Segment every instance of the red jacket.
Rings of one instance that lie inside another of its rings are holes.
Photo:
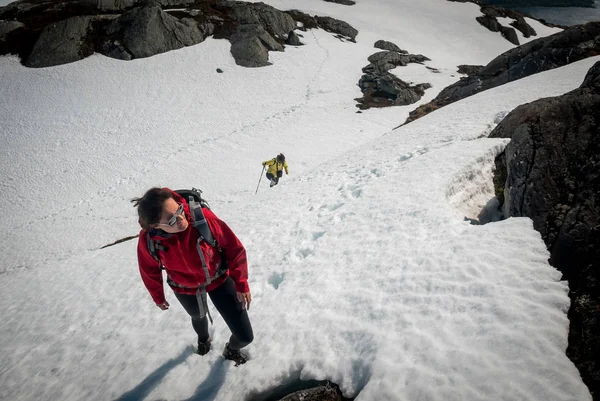
[[[169,278],[174,282],[190,289],[171,286],[174,292],[186,294],[194,294],[198,286],[206,283],[206,278],[196,246],[199,233],[191,224],[192,220],[188,204],[183,197],[173,192],[174,199],[179,203],[183,203],[186,218],[190,223],[185,231],[174,234],[168,234],[161,230],[154,229],[149,232],[153,240],[159,240],[161,245],[167,249],[158,251],[159,257]],[[248,268],[245,248],[229,227],[208,209],[203,209],[204,214],[214,238],[223,250],[228,263],[228,273],[220,277],[206,287],[208,293],[222,284],[229,275],[234,280],[237,292],[249,292],[248,277]],[[140,274],[145,285],[156,304],[165,303],[162,272],[158,263],[149,252],[147,245],[147,231],[142,229],[139,236],[137,252]],[[210,275],[213,276],[217,271],[221,258],[221,253],[202,240],[200,246],[207,263]]]

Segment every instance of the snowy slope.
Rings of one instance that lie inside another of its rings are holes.
[[[356,113],[353,98],[361,95],[356,85],[376,39],[391,40],[410,52],[426,54],[443,73],[434,75],[420,65],[393,71],[416,83],[429,76],[434,84],[424,101],[452,82],[456,64],[484,64],[511,44],[476,24],[473,5],[429,0],[413,4],[380,0],[363,6],[346,7],[319,1],[303,1],[303,10],[345,19],[360,30],[356,44],[342,42],[325,32],[312,30],[304,35],[306,46],[272,54],[273,67],[249,70],[234,65],[227,42],[216,40],[147,59],[123,62],[98,56],[64,66],[37,70],[22,68],[15,57],[0,58],[1,217],[10,231],[0,243],[5,262],[1,276],[0,400],[235,400],[267,391],[291,378],[334,380],[348,396],[357,395],[359,400],[591,400],[589,393],[566,354],[568,287],[548,264],[545,246],[527,218],[476,227],[462,220],[474,216],[491,196],[491,164],[506,141],[485,139],[499,114],[539,97],[559,95],[577,87],[597,57],[506,85],[458,102],[392,132],[414,106]],[[135,210],[126,201],[154,185],[202,186],[216,213],[231,225],[248,249],[253,304],[250,313],[256,338],[249,348],[253,361],[236,369],[218,355],[229,333],[219,317],[212,328],[215,350],[202,359],[190,351],[195,339],[186,314],[169,293],[172,309],[162,313],[153,304],[138,276],[134,240],[100,250],[100,246],[136,232]],[[292,170],[274,190],[265,181],[254,196],[262,161],[283,150]],[[294,2],[271,2],[281,9]]]
[[[0,251],[11,261],[0,270],[31,268],[87,250],[96,249],[130,233],[135,220],[124,200],[138,195],[151,185],[189,186],[193,181],[217,199],[233,200],[253,193],[260,174],[260,162],[282,151],[293,161],[293,174],[298,174],[376,137],[403,122],[415,105],[356,114],[354,98],[362,96],[357,85],[368,56],[379,50],[372,45],[378,39],[390,40],[412,53],[422,53],[433,60],[427,64],[442,71],[436,75],[420,64],[393,70],[403,81],[433,83],[422,101],[430,101],[440,90],[457,79],[457,64],[484,64],[513,45],[474,21],[479,12],[478,6],[433,0],[419,2],[382,0],[350,7],[319,1],[303,1],[303,11],[345,19],[360,31],[356,44],[343,42],[323,31],[308,31],[304,36],[305,47],[287,47],[285,53],[270,53],[273,66],[253,70],[234,65],[227,40],[208,40],[196,46],[150,58],[124,62],[96,55],[80,62],[46,69],[25,69],[11,56],[0,59],[0,114],[2,118],[0,158],[1,182],[5,194],[0,200],[1,217],[17,233],[0,244]],[[16,199],[44,197],[44,206],[31,208],[25,217],[12,212]],[[39,246],[23,254],[19,246],[33,236]],[[79,235],[66,242],[73,229],[89,231],[92,224],[94,237]],[[281,9],[293,8],[295,2],[272,2]],[[53,226],[53,235],[47,236],[48,226]],[[216,74],[216,68],[224,68],[225,74]],[[76,224],[84,218],[87,225]]]

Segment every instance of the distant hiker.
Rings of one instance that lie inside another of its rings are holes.
[[[138,260],[141,277],[153,300],[162,311],[170,308],[164,294],[162,268],[166,273],[166,281],[185,310],[191,317],[192,326],[198,336],[198,354],[204,355],[210,351],[212,341],[209,335],[207,313],[210,319],[207,303],[207,294],[229,328],[232,334],[222,353],[225,358],[236,362],[236,366],[246,362],[248,357],[239,350],[253,341],[253,332],[246,309],[250,307],[251,295],[248,283],[248,269],[245,248],[230,228],[209,209],[187,200],[176,192],[166,188],[154,188],[147,191],[143,197],[131,199],[137,209],[141,228],[137,249]],[[202,224],[209,233],[200,236]],[[204,236],[215,238],[209,242]]]
[[[287,163],[284,155],[281,153],[274,158],[270,160],[265,161],[261,164],[264,166],[268,166],[266,176],[271,182],[270,187],[277,185],[279,181],[283,174],[283,169],[285,169],[286,175],[289,173]]]

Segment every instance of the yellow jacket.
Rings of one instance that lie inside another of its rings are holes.
[[[282,162],[278,162],[276,158],[273,158],[273,159],[265,161],[261,164],[264,166],[268,166],[267,174],[268,173],[269,173],[276,177],[278,171],[282,171],[284,168],[287,175],[288,173],[288,166],[286,161]]]

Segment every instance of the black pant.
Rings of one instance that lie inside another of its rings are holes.
[[[228,326],[232,333],[230,338],[228,347],[232,350],[238,350],[250,344],[253,340],[253,332],[247,312],[237,298],[235,286],[233,279],[229,276],[223,284],[208,293],[212,302]],[[175,295],[186,311],[191,317],[193,327],[198,336],[198,340],[205,343],[209,337],[207,316],[200,317],[200,312],[196,295],[191,295],[175,293]]]
[[[267,179],[274,181],[274,185],[276,185],[278,182],[281,175],[279,171],[277,176],[276,178],[273,174],[269,173],[266,174]]]

